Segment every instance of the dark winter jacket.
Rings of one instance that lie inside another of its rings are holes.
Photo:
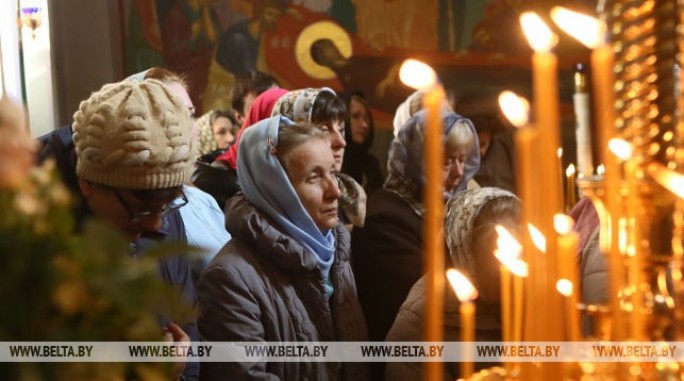
[[[400,196],[383,188],[370,197],[364,228],[354,228],[352,241],[353,267],[360,301],[365,317],[371,341],[383,341],[410,289],[423,274],[422,233],[422,220]]]
[[[224,210],[227,201],[237,193],[240,189],[237,179],[237,172],[223,161],[217,161],[212,164],[204,162],[198,161],[194,172],[192,176],[192,182],[196,187],[209,194],[216,200],[220,208]]]
[[[314,255],[285,233],[268,217],[257,209],[240,193],[229,201],[227,227],[233,238],[217,255],[202,275],[198,285],[200,305],[199,329],[202,340],[234,342],[307,342],[330,341],[365,341],[367,336],[349,261],[349,234],[341,224],[335,230],[336,248],[335,259],[329,274],[334,291],[329,301],[326,297],[323,278]],[[205,380],[368,380],[366,363],[275,362],[247,363],[203,363],[201,378]]]
[[[76,174],[76,159],[75,149],[71,136],[71,126],[66,126],[38,138],[42,146],[38,159],[39,163],[51,157],[56,163],[57,168],[65,184],[77,198],[75,206],[75,218],[79,227],[91,213],[81,195]],[[183,256],[173,256],[159,260],[159,274],[165,282],[182,290],[186,302],[193,306],[197,305],[197,297],[195,288],[192,278],[189,260]],[[152,233],[145,233],[135,242],[131,244],[132,256],[143,255],[147,249],[162,241],[171,241],[186,243],[185,228],[179,211],[175,211],[165,216],[162,222],[162,227],[159,231]],[[199,336],[195,320],[188,322],[178,322],[192,341],[199,341]],[[197,380],[199,376],[199,363],[187,363],[183,375],[186,380]],[[163,327],[170,322],[167,318],[162,317],[160,323]]]

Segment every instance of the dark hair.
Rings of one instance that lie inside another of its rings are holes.
[[[374,123],[369,104],[361,92],[355,91],[350,94],[346,99],[346,103],[348,114],[345,123],[347,129],[351,129],[351,103],[352,101],[360,103],[365,108],[368,118],[368,125],[369,129],[366,138],[362,144],[355,143],[352,138],[351,130],[349,130],[345,137],[348,147],[359,146],[365,151],[369,149],[372,146],[374,138]]]
[[[334,120],[345,121],[348,119],[348,110],[343,100],[338,97],[333,93],[329,91],[321,91],[317,96],[312,106],[311,123],[318,125],[325,122]]]
[[[278,142],[276,149],[276,156],[285,170],[288,173],[289,159],[290,153],[297,147],[313,139],[321,139],[327,143],[327,133],[309,122],[299,122],[292,125],[283,124],[281,123],[279,127]]]
[[[239,78],[233,87],[231,95],[232,99],[232,108],[239,113],[243,113],[244,103],[244,98],[251,92],[255,93],[256,96],[273,87],[278,86],[278,82],[273,76],[256,70],[251,70],[243,76]]]
[[[213,126],[214,123],[218,118],[223,117],[229,119],[233,125],[233,129],[232,133],[235,133],[240,127],[236,118],[234,111],[230,110],[221,110],[217,109],[212,111],[209,118],[209,126]]]

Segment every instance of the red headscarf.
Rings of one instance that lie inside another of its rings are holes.
[[[236,169],[237,157],[237,152],[241,135],[247,128],[256,123],[271,116],[272,110],[276,103],[288,90],[280,88],[271,88],[256,97],[250,108],[243,124],[237,134],[235,142],[231,145],[227,151],[217,157],[215,161],[225,161],[234,169]]]

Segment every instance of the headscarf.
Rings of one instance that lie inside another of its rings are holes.
[[[425,175],[423,170],[425,137],[424,133],[427,114],[426,110],[421,110],[408,120],[400,130],[398,135],[393,141],[390,147],[387,166],[389,173],[384,188],[397,194],[410,204],[415,213],[422,217],[424,213],[424,207],[422,201],[422,190],[425,184]],[[458,125],[470,129],[473,136],[472,146],[465,163],[464,175],[454,192],[445,192],[444,196],[447,200],[466,189],[468,183],[479,169],[480,161],[478,136],[474,127],[470,120],[452,112],[442,111],[442,123],[444,127],[444,136],[448,135],[453,128]]]
[[[214,110],[207,112],[198,118],[195,123],[198,132],[199,142],[199,156],[205,155],[218,149],[218,145],[215,140],[213,134],[213,129],[211,123],[211,116]]]
[[[283,95],[287,93],[287,90],[280,88],[272,88],[267,90],[255,98],[241,127],[237,134],[235,142],[232,144],[226,152],[216,158],[216,161],[225,161],[234,169],[236,169],[239,144],[241,137],[245,130],[254,124],[270,116],[273,108],[276,103]]]
[[[404,124],[419,110],[422,108],[421,102],[424,92],[422,91],[416,91],[410,95],[407,99],[398,106],[395,115],[393,122],[394,132],[394,137],[398,136],[399,131]]]
[[[325,87],[321,88],[309,88],[294,90],[287,93],[280,98],[273,108],[271,116],[282,115],[294,121],[306,121],[311,122],[312,112],[315,100],[320,93],[325,91],[330,92],[334,95],[337,95],[332,89]]]
[[[336,94],[332,89],[325,87],[321,88],[309,88],[294,90],[289,92],[281,97],[273,108],[272,116],[282,115],[296,122],[302,121],[311,122],[314,103],[319,94],[323,92],[329,92],[336,96]],[[353,225],[362,227],[365,219],[366,203],[366,195],[363,189],[352,177],[342,173],[338,173],[338,182],[342,195],[339,200],[340,207],[344,213],[343,217],[348,219]]]
[[[278,134],[281,122],[287,125],[294,124],[288,119],[281,116],[276,116],[261,121],[245,131],[238,152],[238,161],[237,172],[245,198],[256,207],[275,221],[279,227],[283,229],[300,244],[311,251],[316,257],[324,278],[328,280],[328,274],[334,260],[335,240],[332,230],[321,231],[315,224],[313,220],[302,204],[291,183],[286,172],[276,157],[274,149],[278,144]]]
[[[477,277],[475,275],[477,271],[472,251],[475,240],[474,225],[484,206],[491,201],[503,198],[508,198],[520,201],[518,197],[509,191],[493,187],[480,188],[470,189],[460,193],[449,201],[446,206],[445,230],[446,236],[446,241],[454,264],[467,272],[471,280],[476,281]]]

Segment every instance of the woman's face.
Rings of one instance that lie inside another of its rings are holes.
[[[460,183],[464,176],[465,164],[467,158],[468,150],[464,145],[445,146],[444,186],[445,191],[450,192],[454,192]]]
[[[352,99],[350,103],[350,108],[349,112],[350,116],[350,131],[352,140],[354,143],[361,144],[365,141],[370,127],[368,111],[362,103],[356,100]]]
[[[330,146],[332,150],[336,172],[341,172],[346,144],[345,135],[345,129],[344,122],[340,120],[334,120],[320,125],[318,126],[327,133]]]
[[[223,149],[227,148],[234,140],[234,136],[231,131],[233,130],[234,126],[232,122],[228,118],[224,117],[217,117],[212,126],[213,136],[218,146],[218,148]]]
[[[288,177],[305,209],[311,217],[316,225],[321,230],[333,229],[338,223],[338,204],[337,200],[341,195],[336,178],[335,159],[329,143],[321,139],[313,139],[298,146],[291,151],[287,160],[287,169]]]

